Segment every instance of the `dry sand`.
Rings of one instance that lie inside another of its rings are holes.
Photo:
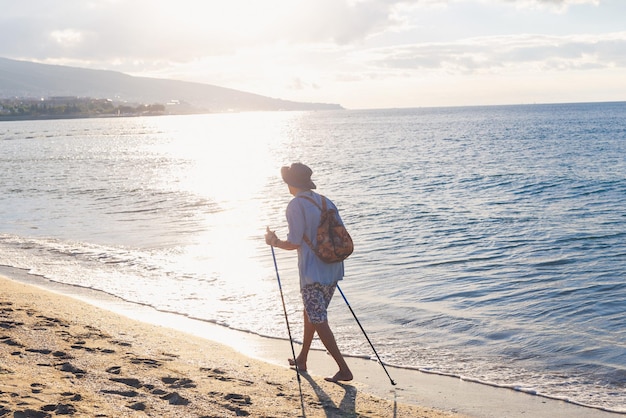
[[[227,346],[172,329],[140,322],[81,301],[36,287],[0,277],[0,417],[49,417],[63,415],[86,417],[219,417],[241,416],[262,417],[302,417],[302,407],[298,382],[295,371],[246,356]],[[359,391],[356,384],[332,384],[315,375],[303,375],[301,381],[305,415],[312,417],[461,417],[453,413],[399,403]]]

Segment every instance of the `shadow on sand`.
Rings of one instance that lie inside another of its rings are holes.
[[[357,388],[351,385],[338,382],[336,384],[344,389],[345,393],[338,406],[332,399],[331,399],[309,374],[305,372],[299,374],[310,384],[318,398],[327,418],[357,417],[362,416],[356,412],[356,408]],[[397,405],[394,397],[392,417],[397,417]]]

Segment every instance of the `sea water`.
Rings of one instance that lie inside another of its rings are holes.
[[[95,289],[140,304],[264,336],[288,338],[272,256],[263,239],[266,225],[286,237],[285,208],[291,197],[280,177],[280,167],[299,160],[311,166],[318,191],[335,201],[355,241],[355,252],[346,262],[346,276],[340,286],[385,364],[455,376],[626,413],[626,103],[545,105],[221,114],[153,117],[0,122],[0,265],[21,268],[55,282]],[[374,356],[339,293],[330,306],[330,319],[342,351],[353,356]],[[295,252],[277,251],[276,256],[292,330],[298,340],[302,323]]]

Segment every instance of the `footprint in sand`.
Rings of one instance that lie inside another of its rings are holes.
[[[135,397],[139,395],[139,393],[135,391],[128,391],[112,390],[108,390],[104,389],[106,390],[101,390],[102,393],[119,395],[125,397]]]
[[[112,366],[107,369],[106,368],[106,372],[113,374],[120,374],[121,372],[121,366]]]
[[[249,380],[234,378],[227,376],[225,372],[219,369],[215,369],[203,367],[199,369],[204,372],[209,372],[208,377],[213,378],[220,381],[229,382],[237,382],[242,385],[249,386],[254,385],[254,382]]]
[[[240,406],[247,405],[251,405],[251,398],[248,396],[239,394],[231,393],[227,395],[223,398],[231,403],[222,405],[227,409],[234,411],[237,416],[246,416],[251,415],[245,410]]]
[[[86,374],[86,371],[78,368],[74,366],[71,363],[67,362],[62,364],[61,365],[60,370],[64,372],[68,372],[74,374],[76,377],[81,378]]]
[[[76,409],[73,405],[69,404],[64,404],[61,403],[57,404],[51,404],[45,405],[40,409],[47,412],[53,412],[57,415],[72,415],[76,413]]]
[[[39,349],[29,348],[24,351],[35,353],[45,354],[46,355],[52,353],[52,350],[46,349]]]
[[[134,364],[141,364],[146,365],[150,367],[156,368],[161,366],[162,365],[160,361],[148,358],[141,358],[135,357],[130,359],[130,362]]]
[[[197,385],[190,379],[186,378],[164,377],[160,380],[171,388],[195,388]]]
[[[15,411],[13,415],[13,418],[49,418],[52,416],[48,413],[43,411],[39,411],[31,409],[24,409],[26,410],[19,411]]]
[[[191,402],[189,400],[181,396],[178,393],[174,392],[168,394],[161,397],[161,399],[166,400],[172,405],[187,405]]]
[[[45,385],[43,384],[37,383],[33,383],[29,386],[31,387],[31,392],[35,394],[38,394],[42,392]]]
[[[224,399],[230,401],[230,402],[239,404],[243,405],[247,405],[251,404],[251,400],[250,396],[235,393],[232,393],[225,395]]]
[[[3,320],[4,321],[0,321],[0,328],[6,329],[10,329],[22,326],[25,324],[22,322],[11,321]]]
[[[0,338],[0,343],[2,343],[6,344],[10,346],[20,347],[24,347],[24,345],[13,339],[7,336],[3,336],[1,337]]]
[[[146,404],[142,402],[139,402],[128,405],[128,408],[139,411],[144,411],[146,408]]]
[[[61,393],[61,396],[69,398],[70,401],[81,401],[82,399],[82,395],[73,393],[74,392],[65,392]]]
[[[213,391],[208,394],[214,397],[221,397],[229,403],[220,403],[220,405],[229,410],[235,412],[236,416],[246,416],[250,415],[242,406],[248,405],[252,405],[251,397],[247,395],[244,395],[236,393],[223,394],[223,393]]]
[[[121,383],[128,386],[136,388],[140,388],[143,386],[139,380],[135,378],[110,378],[109,380],[114,382]]]
[[[127,342],[116,340],[110,340],[111,343],[114,344],[126,347],[131,347],[132,345],[132,344]]]
[[[44,327],[44,329],[47,327],[61,326],[62,327],[69,328],[69,324],[62,320],[56,318],[48,317],[41,315],[37,315],[36,317],[40,319],[36,324],[35,322],[35,327]]]
[[[52,352],[52,356],[53,356],[60,359],[70,359],[74,358],[74,357],[64,352],[60,351],[54,351],[56,352]]]
[[[191,402],[176,392],[169,392],[156,388],[152,385],[149,384],[145,385],[135,378],[111,378],[108,380],[119,383],[138,389],[142,388],[152,394],[160,397],[160,399],[168,401],[169,404],[174,405],[187,405]],[[171,388],[192,388],[196,387],[192,380],[184,378],[164,377],[161,380]],[[139,395],[139,393],[135,391],[103,390],[102,393],[115,394],[127,397],[134,397]],[[138,402],[127,407],[137,410],[141,410],[145,409],[145,404]]]

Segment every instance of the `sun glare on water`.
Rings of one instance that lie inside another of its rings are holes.
[[[277,196],[269,192],[277,184],[282,186],[279,171],[280,166],[285,164],[284,155],[280,152],[281,144],[290,140],[284,128],[294,116],[274,112],[270,113],[255,113],[200,115],[182,118],[175,118],[162,122],[159,127],[170,140],[161,145],[160,151],[181,160],[170,180],[165,179],[169,186],[192,194],[207,202],[208,207],[200,230],[194,237],[194,241],[184,250],[187,254],[180,260],[204,260],[203,267],[205,276],[240,284],[247,292],[254,293],[259,282],[251,279],[263,271],[259,259],[259,251],[266,250],[262,238],[267,223],[268,209],[275,201],[288,196],[287,191],[281,188],[283,195]]]

